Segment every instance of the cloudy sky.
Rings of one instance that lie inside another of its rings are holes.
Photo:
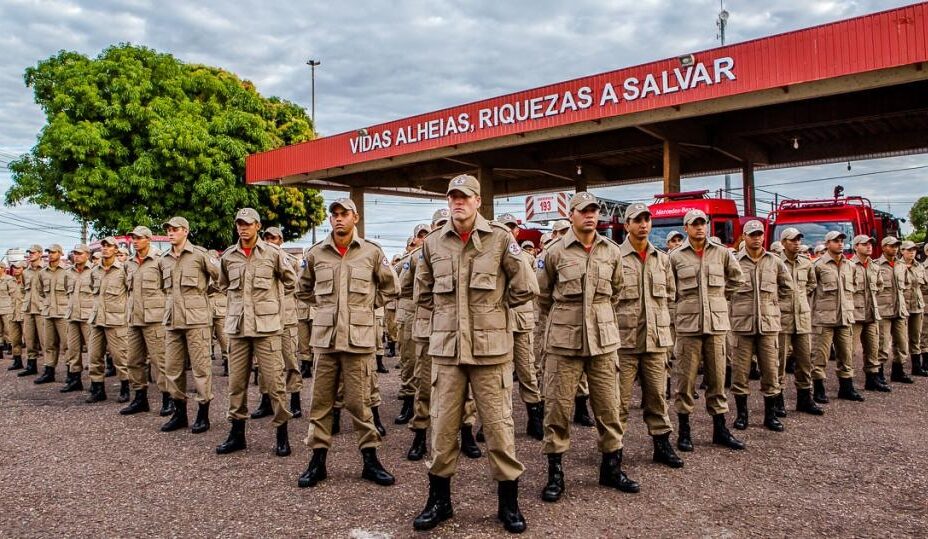
[[[0,0],[0,150],[0,190],[7,191],[11,181],[5,163],[32,146],[44,119],[22,80],[23,70],[63,48],[94,56],[111,43],[126,42],[145,45],[187,61],[220,66],[254,82],[260,92],[310,106],[309,57],[323,61],[316,71],[316,116],[319,132],[326,135],[506,93],[673,56],[718,45],[716,19],[720,4],[711,0],[575,0],[569,3],[550,0],[514,1],[357,1],[349,2],[125,0],[61,1],[47,0]],[[870,196],[876,206],[904,217],[915,200],[924,193],[926,156],[854,162],[851,171],[843,164],[757,173],[757,185],[790,197],[827,197],[835,183],[842,183],[849,193]],[[911,3],[886,0],[781,0],[770,4],[749,0],[730,0],[725,7],[729,11],[728,44],[877,11]],[[78,225],[60,213],[28,206],[0,207],[0,248],[55,241],[70,245],[79,238]],[[389,253],[398,250],[416,220],[426,221],[440,203],[368,196],[368,235],[379,238]],[[662,188],[657,184],[593,190],[601,196],[625,200],[648,199]],[[684,189],[720,188],[721,177],[684,180]],[[498,210],[522,214],[522,198],[498,199]],[[758,193],[761,208],[771,195]],[[327,200],[339,194],[325,192]]]

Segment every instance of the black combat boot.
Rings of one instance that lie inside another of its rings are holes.
[[[251,419],[259,419],[270,416],[274,414],[270,399],[269,394],[265,393],[261,393],[261,396],[258,408],[250,415]]]
[[[135,392],[135,397],[129,405],[118,412],[122,415],[131,415],[143,412],[150,412],[150,405],[148,400],[147,389],[142,389]]]
[[[293,418],[297,418],[302,417],[301,396],[300,392],[295,392],[290,394],[290,409]]]
[[[129,382],[126,380],[120,382],[120,390],[119,394],[117,398],[117,402],[124,403],[129,402],[130,398],[130,393]]]
[[[85,400],[86,403],[92,403],[101,402],[107,400],[107,397],[105,391],[105,386],[104,382],[91,382],[90,394]]]
[[[547,454],[548,466],[548,480],[541,494],[541,500],[549,502],[557,502],[561,497],[565,489],[563,468],[562,463],[562,454],[556,453]]]
[[[24,370],[16,374],[19,377],[24,377],[34,375],[38,373],[37,364],[37,359],[27,359],[25,370]]]
[[[60,393],[65,393],[83,390],[83,386],[80,372],[74,373],[69,372],[67,376],[66,382],[64,387],[58,391],[62,392]]]
[[[7,370],[10,371],[19,370],[24,367],[21,356],[13,356],[13,362]]]
[[[413,441],[407,453],[407,460],[416,461],[423,459],[427,451],[426,436],[426,429],[413,429],[414,437]]]
[[[914,380],[905,373],[903,363],[892,362],[890,381],[907,384],[914,384]]]
[[[191,427],[191,432],[194,434],[199,434],[208,431],[210,428],[209,412],[210,404],[209,402],[204,402],[202,403],[198,403],[198,408],[196,420]]]
[[[382,374],[386,374],[390,371],[384,366],[383,361],[383,355],[376,355],[376,372]]]
[[[882,365],[879,368],[878,373],[878,377],[880,381],[884,384],[888,384],[885,377],[884,368]]]
[[[288,428],[288,424],[286,422],[276,428],[276,435],[275,454],[279,457],[285,457],[291,455],[291,447],[289,441]]]
[[[542,404],[540,403],[526,404],[528,418],[526,431],[528,436],[539,441],[543,439],[544,434],[543,429],[543,413]]]
[[[713,416],[713,443],[737,450],[741,450],[745,449],[745,444],[732,435],[725,425],[725,414],[718,414]]]
[[[302,360],[300,369],[301,373],[301,377],[305,379],[312,377],[312,365],[310,361]]]
[[[880,379],[878,372],[865,372],[865,384],[864,389],[868,391],[891,392],[891,387]]]
[[[403,403],[400,414],[395,418],[394,423],[398,425],[403,424],[407,424],[412,418],[414,414],[414,396],[403,396],[401,399]]]
[[[247,443],[245,433],[245,420],[241,419],[232,419],[230,431],[226,441],[217,446],[215,450],[217,454],[221,455],[228,454],[246,449]]]
[[[298,480],[298,488],[305,488],[314,486],[320,481],[324,480],[327,476],[326,465],[327,449],[323,448],[312,449],[312,456],[307,468],[300,476]]]
[[[726,389],[730,389],[732,384],[732,373],[733,373],[731,365],[726,365],[724,382],[724,386]]]
[[[764,399],[765,410],[764,419],[764,426],[769,430],[776,432],[782,432],[785,428],[781,421],[778,418],[776,412],[778,396],[765,396]]]
[[[761,374],[757,360],[752,360],[750,365],[749,376],[749,380],[761,380]]]
[[[626,493],[638,493],[640,489],[639,484],[628,477],[621,468],[622,456],[622,449],[616,450],[618,451],[603,454],[600,468],[599,479],[599,484],[605,486],[613,488]]]
[[[479,458],[482,456],[482,452],[474,438],[472,428],[470,425],[462,425],[460,432],[461,434],[461,452],[467,457],[473,459]]]
[[[110,377],[115,376],[117,372],[112,357],[108,354],[106,354],[105,359],[105,366],[106,364],[104,375],[106,377]]]
[[[333,436],[340,433],[340,426],[341,408],[333,407],[332,412],[332,426],[331,433]]]
[[[166,417],[173,414],[174,410],[173,402],[168,392],[162,392],[162,405],[159,411],[159,416]]]
[[[828,404],[830,401],[826,394],[825,387],[825,380],[813,380],[813,399],[816,403],[823,404]]]
[[[785,407],[785,403],[784,392],[781,390],[779,394],[776,396],[774,411],[777,418],[783,418],[787,417],[787,412]]]
[[[687,452],[692,452],[694,448],[691,437],[691,434],[689,418],[689,414],[678,413],[678,436],[677,447],[680,451]]]
[[[857,392],[854,387],[852,378],[839,378],[839,387],[838,398],[840,399],[860,402],[864,401],[864,397]]]
[[[385,470],[378,458],[376,452],[376,448],[372,447],[361,449],[363,467],[361,477],[382,486],[389,486],[395,484],[395,477]]]
[[[392,340],[388,340],[386,348],[386,356],[391,358],[396,357],[396,342]]]
[[[49,366],[44,366],[43,374],[39,376],[34,380],[34,384],[44,384],[56,381],[55,380],[55,367]]]
[[[747,405],[748,395],[735,395],[736,411],[737,409],[736,418],[733,424],[733,428],[740,430],[744,430],[747,429],[749,418],[748,403]]]
[[[524,517],[521,513],[518,503],[518,480],[498,481],[498,511],[497,516],[506,530],[511,533],[523,533],[526,529],[526,522]]]
[[[797,398],[796,411],[818,416],[824,415],[824,409],[816,404],[812,396],[812,389],[797,389]]]
[[[663,464],[671,468],[680,468],[684,466],[684,462],[674,451],[669,439],[669,433],[658,435],[652,437],[653,445],[653,462]]]
[[[575,409],[573,419],[573,423],[586,427],[591,427],[595,426],[595,422],[590,416],[587,404],[589,397],[587,396],[575,396]]]
[[[924,377],[928,376],[928,353],[923,354],[912,354],[912,375],[917,376]]]
[[[785,373],[790,374],[795,374],[795,365],[796,363],[795,358],[791,353],[786,360],[785,369]]]
[[[480,443],[485,443],[486,441],[484,434],[484,429],[482,424],[481,426],[478,430],[475,437],[476,441]]]
[[[387,435],[387,432],[381,421],[379,414],[379,407],[373,406],[371,408],[374,426],[382,438]]]
[[[159,429],[163,432],[171,432],[188,426],[188,418],[187,413],[186,400],[178,399],[173,399],[173,407],[174,409],[171,418]]]
[[[228,368],[228,359],[225,355],[222,358],[222,372],[221,376],[226,377],[228,377],[229,373]]]
[[[453,515],[453,508],[450,491],[450,478],[441,477],[428,473],[429,485],[429,494],[425,507],[414,520],[413,524],[413,528],[418,531],[426,531],[434,528],[440,523],[452,517]]]

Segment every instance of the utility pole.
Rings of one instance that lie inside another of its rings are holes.
[[[718,30],[717,36],[720,40],[722,46],[725,46],[725,32],[729,15],[729,14],[724,8],[724,0],[720,0],[720,11],[716,22]],[[725,174],[724,180],[725,182],[725,192],[727,198],[731,198],[731,178],[730,174]]]
[[[315,68],[321,64],[321,60],[309,59],[306,63],[310,66],[311,70],[311,116],[313,132],[318,133],[315,122]],[[314,245],[316,242],[316,226],[312,225],[312,241]]]

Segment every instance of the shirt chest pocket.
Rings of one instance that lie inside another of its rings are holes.
[[[370,293],[372,289],[372,269],[368,267],[364,268],[352,267],[351,269],[349,285],[349,292],[366,295]]]
[[[605,263],[598,264],[597,275],[596,292],[601,295],[612,296],[612,284],[613,274],[615,269],[613,264]]]
[[[708,270],[708,285],[711,287],[723,287],[725,284],[725,279],[724,268],[718,264],[710,264]]]
[[[666,273],[663,268],[653,269],[651,276],[651,283],[652,297],[657,298],[667,298],[667,292]]]
[[[622,287],[620,293],[620,299],[627,300],[637,299],[640,297],[639,274],[638,269],[631,267],[625,266],[622,268],[623,278]]]
[[[200,277],[199,273],[195,270],[191,269],[187,269],[182,271],[181,277],[180,284],[182,288],[197,288],[200,283]]]
[[[558,293],[565,297],[578,296],[582,295],[583,291],[583,279],[585,272],[583,267],[578,263],[574,261],[570,261],[561,264],[556,267],[558,277],[557,288]]]
[[[434,293],[450,293],[454,291],[454,276],[453,263],[451,257],[445,257],[435,256],[430,259],[433,270],[434,279],[433,290]]]
[[[327,266],[317,266],[315,269],[315,277],[314,294],[317,296],[322,296],[331,295],[334,290],[334,269]]]
[[[270,263],[262,264],[255,268],[254,275],[252,283],[252,287],[257,290],[269,290],[273,285],[274,270]]]
[[[838,289],[838,285],[837,276],[833,273],[829,272],[825,273],[821,276],[821,287],[824,292],[828,292],[830,293],[835,291]]]
[[[487,256],[483,256],[474,260],[472,265],[473,271],[469,285],[470,289],[485,290],[495,290],[497,286],[497,278],[499,267],[499,262],[493,257]]]
[[[229,266],[227,271],[229,283],[227,289],[230,290],[237,290],[241,289],[242,276],[243,272],[243,268],[239,265],[235,265],[233,266]]]
[[[760,290],[766,293],[775,294],[778,290],[776,270],[772,269],[762,271],[761,276]]]
[[[693,266],[682,266],[677,270],[678,284],[678,288],[682,291],[691,290],[698,287],[697,268]]]
[[[156,269],[150,269],[144,271],[141,276],[142,281],[141,284],[142,288],[148,291],[160,289],[160,276]],[[138,272],[133,278],[139,278]]]
[[[162,287],[167,290],[171,289],[173,286],[173,269],[169,267],[162,269]]]

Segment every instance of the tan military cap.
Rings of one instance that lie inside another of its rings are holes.
[[[452,192],[457,191],[468,197],[476,196],[480,196],[480,182],[472,175],[463,174],[455,177],[450,181],[446,193],[450,195]]]
[[[843,240],[846,239],[846,235],[840,231],[832,230],[825,235],[824,240],[826,242],[839,239]]]
[[[780,241],[787,240],[791,240],[801,238],[804,236],[797,228],[789,227],[781,231],[780,236]]]
[[[783,246],[781,242],[779,241],[775,241],[771,243],[770,247],[770,251],[774,252],[775,253],[781,253],[783,250]]]
[[[276,237],[283,239],[283,235],[279,227],[273,226],[269,227],[264,231],[263,236],[265,238],[270,235]]]
[[[332,213],[335,207],[340,207],[345,210],[349,210],[353,212],[358,213],[357,207],[355,203],[349,198],[342,197],[344,198],[339,198],[332,202],[328,207],[329,212]]]
[[[627,207],[624,216],[625,221],[629,221],[633,220],[643,213],[647,213],[650,214],[650,211],[647,205],[643,203],[633,203]]]
[[[47,252],[55,252],[64,253],[64,251],[63,247],[59,244],[52,244],[44,251]]]
[[[130,254],[128,249],[122,246],[120,246],[117,250],[118,253],[128,255]]]
[[[40,253],[43,252],[43,248],[38,244],[32,244],[26,251],[27,253],[38,252]]]
[[[684,235],[681,231],[677,230],[671,230],[667,235],[665,240],[668,244],[674,237],[678,236],[684,239]]]
[[[534,249],[535,246],[533,242],[529,240],[528,240],[521,242],[521,246],[523,249],[530,248]]]
[[[506,213],[499,216],[496,220],[500,223],[504,225],[511,225],[516,226],[518,225],[518,221],[516,217],[509,213]]]
[[[92,258],[95,259],[101,259],[102,257],[102,253],[99,251],[97,251],[92,254]]]
[[[446,208],[442,208],[437,210],[433,213],[432,220],[432,224],[436,225],[442,222],[446,222],[449,218],[450,214],[449,210]]]
[[[100,240],[102,244],[106,244],[114,246],[118,246],[118,244],[114,236],[108,236]]]
[[[566,220],[556,220],[552,225],[552,232],[559,232],[566,229],[570,228],[570,223]]]
[[[260,217],[258,213],[255,209],[246,207],[247,208],[241,208],[237,213],[235,217],[236,222],[240,221],[244,222],[248,224],[259,223],[261,222]]]
[[[569,204],[569,209],[581,211],[591,206],[601,207],[601,206],[596,196],[588,192],[577,192],[571,198]]]
[[[698,219],[702,219],[703,221],[708,222],[708,218],[706,214],[702,211],[698,209],[692,209],[687,212],[684,217],[683,221],[685,226],[691,224]]]
[[[540,239],[541,246],[548,245],[546,244],[552,240],[552,236],[551,234],[546,232],[547,233],[543,233]]]
[[[913,241],[906,240],[901,242],[901,250],[903,250],[916,249],[916,245]]]
[[[421,233],[426,233],[426,234],[430,232],[430,228],[428,225],[420,223],[415,226],[413,233],[413,237],[418,237]]]
[[[72,249],[71,253],[77,252],[81,252],[87,254],[91,253],[89,247],[85,244],[76,244]]]
[[[875,243],[875,239],[869,236],[864,234],[860,234],[855,236],[852,240],[852,245],[855,246],[859,244],[866,243]]]
[[[163,225],[164,228],[170,227],[187,229],[188,231],[190,230],[189,223],[184,217],[176,216],[164,222]]]
[[[895,245],[899,245],[903,242],[900,240],[893,236],[887,236],[881,241],[881,246]]]
[[[744,224],[743,229],[743,233],[746,235],[750,235],[764,232],[764,226],[762,222],[758,220],[750,220]]]
[[[826,248],[824,244],[818,244],[813,248],[813,253],[818,254],[824,252]]]
[[[129,235],[133,237],[144,238],[152,238],[153,234],[151,230],[148,227],[139,225],[132,230]]]

